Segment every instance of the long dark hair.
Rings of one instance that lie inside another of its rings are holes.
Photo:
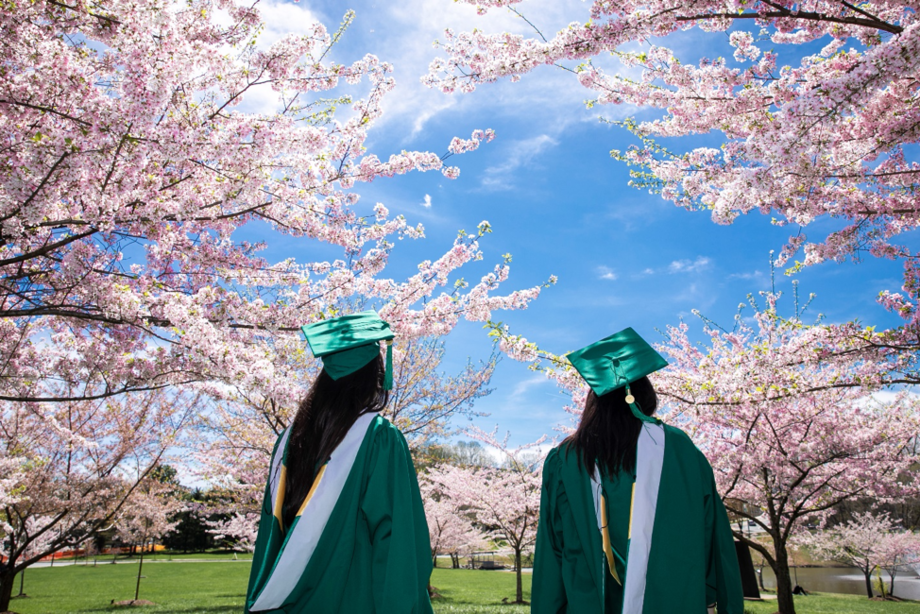
[[[384,365],[382,357],[377,357],[365,366],[350,374],[334,380],[323,369],[300,404],[293,422],[289,439],[286,466],[287,471],[282,516],[285,527],[289,527],[293,521],[312,485],[319,469],[329,458],[333,451],[341,442],[358,417],[365,413],[381,411],[388,402],[389,394],[383,387]]]
[[[623,387],[599,397],[591,390],[587,398],[581,420],[575,432],[562,442],[566,453],[574,451],[591,476],[598,465],[603,473],[611,477],[620,471],[633,472],[636,465],[636,446],[641,428],[642,422],[633,415],[625,399],[627,390]],[[643,413],[652,416],[657,408],[657,396],[653,386],[646,376],[630,384],[630,389]]]

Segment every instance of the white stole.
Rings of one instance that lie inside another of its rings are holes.
[[[342,441],[333,452],[319,483],[314,485],[315,490],[290,533],[287,537],[269,578],[252,607],[252,611],[270,610],[280,608],[297,584],[310,561],[351,470],[370,423],[378,414],[373,412],[363,414],[355,421]],[[270,480],[273,506],[278,500],[278,477],[290,429],[287,430],[272,462]]]
[[[629,534],[630,538],[628,549],[622,614],[641,614],[643,609],[647,570],[651,547],[653,530],[665,448],[665,433],[662,425],[654,423],[643,423],[637,443],[637,456],[636,461],[637,473],[631,511]],[[599,471],[595,470],[591,478],[593,495],[599,531],[603,529],[601,510],[601,487]]]

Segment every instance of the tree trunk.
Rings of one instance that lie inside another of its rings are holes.
[[[866,585],[867,595],[870,600],[874,596],[872,587],[871,582],[871,571],[863,571]]]
[[[4,563],[0,563],[0,612],[4,612],[9,611],[15,577],[16,574],[11,567]]]
[[[795,614],[795,608],[794,599],[792,591],[793,588],[790,573],[788,554],[785,543],[774,540],[774,549],[776,557],[774,572],[776,576],[777,588],[777,602],[779,614]]]
[[[19,592],[17,596],[18,597],[20,597],[25,596],[24,589],[24,575],[25,569],[24,569],[19,573],[20,579],[20,585]]]
[[[136,591],[134,599],[136,602],[139,598],[139,588],[142,575],[141,576],[144,554],[143,547],[141,550],[138,574],[137,578]]]
[[[515,550],[516,581],[516,599],[515,603],[520,604],[525,603],[523,599],[522,582],[522,575],[521,554],[521,550]]]

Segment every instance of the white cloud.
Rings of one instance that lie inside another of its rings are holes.
[[[424,208],[430,209],[432,204],[432,202],[430,194],[425,194],[425,196],[423,202],[421,203]]]
[[[748,280],[759,279],[763,277],[763,273],[759,270],[751,272],[730,274],[727,279],[737,279]]]
[[[518,397],[526,393],[531,389],[545,384],[549,382],[546,376],[540,374],[521,381],[516,384],[511,394],[512,398]]]
[[[331,22],[323,15],[302,5],[278,0],[264,0],[256,5],[265,27],[257,38],[256,45],[260,50],[267,50],[273,44],[290,35],[305,35],[311,33],[315,23],[319,22],[334,31],[336,21]],[[270,114],[278,112],[281,108],[278,92],[274,91],[268,83],[248,89],[236,110],[247,113]],[[220,23],[230,23],[231,21],[226,11],[217,11],[215,19]],[[235,53],[227,47],[228,52]]]
[[[539,77],[512,84],[506,79],[498,83],[481,85],[475,95],[461,94],[448,95],[428,88],[420,82],[431,61],[446,54],[428,43],[444,39],[444,29],[449,28],[458,33],[479,29],[491,33],[507,32],[532,37],[537,36],[532,27],[510,11],[493,10],[485,17],[477,16],[475,6],[444,0],[402,0],[386,4],[386,8],[360,2],[355,7],[358,20],[375,30],[372,49],[366,49],[394,66],[397,86],[383,101],[385,112],[378,124],[398,124],[406,144],[423,134],[427,122],[448,110],[455,116],[475,116],[487,109],[490,116],[498,113],[533,116],[535,126],[583,121],[587,117],[596,122],[597,111],[584,111],[585,91],[572,74],[552,67],[540,67]],[[538,25],[546,36],[550,37],[573,21],[583,21],[588,17],[585,6],[549,0],[532,0],[526,10],[528,17]]]
[[[537,156],[547,149],[558,144],[557,140],[546,134],[541,134],[531,138],[511,142],[504,162],[485,171],[482,181],[482,187],[489,190],[507,190],[513,188],[513,174],[517,169],[527,165]]]
[[[599,266],[595,269],[600,279],[612,281],[618,278],[617,274],[609,267],[605,266]]]
[[[700,271],[708,268],[712,261],[707,257],[699,256],[693,261],[686,259],[678,260],[671,262],[667,269],[669,273],[691,273]]]

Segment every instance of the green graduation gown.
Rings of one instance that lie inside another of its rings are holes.
[[[560,447],[551,451],[544,464],[539,527],[536,544],[532,596],[533,614],[573,613],[578,614],[620,613],[630,579],[629,563],[646,570],[638,599],[632,599],[633,609],[644,614],[706,614],[708,605],[717,604],[719,614],[743,614],[743,597],[732,533],[709,463],[684,432],[668,425],[651,425],[665,436],[656,501],[647,524],[649,542],[642,565],[634,564],[636,545],[642,465],[637,462],[636,509],[630,541],[631,487],[624,486],[633,476],[602,477],[600,485],[607,498],[606,515],[611,544],[627,557],[628,565],[614,560],[623,587],[609,574],[595,507],[592,483],[576,452]]]
[[[432,567],[428,530],[414,466],[404,437],[390,422],[374,413],[361,416],[320,473],[292,527],[281,527],[281,496],[284,491],[284,464],[288,430],[275,443],[246,600],[246,612],[333,614],[342,613],[432,614],[427,588]]]

